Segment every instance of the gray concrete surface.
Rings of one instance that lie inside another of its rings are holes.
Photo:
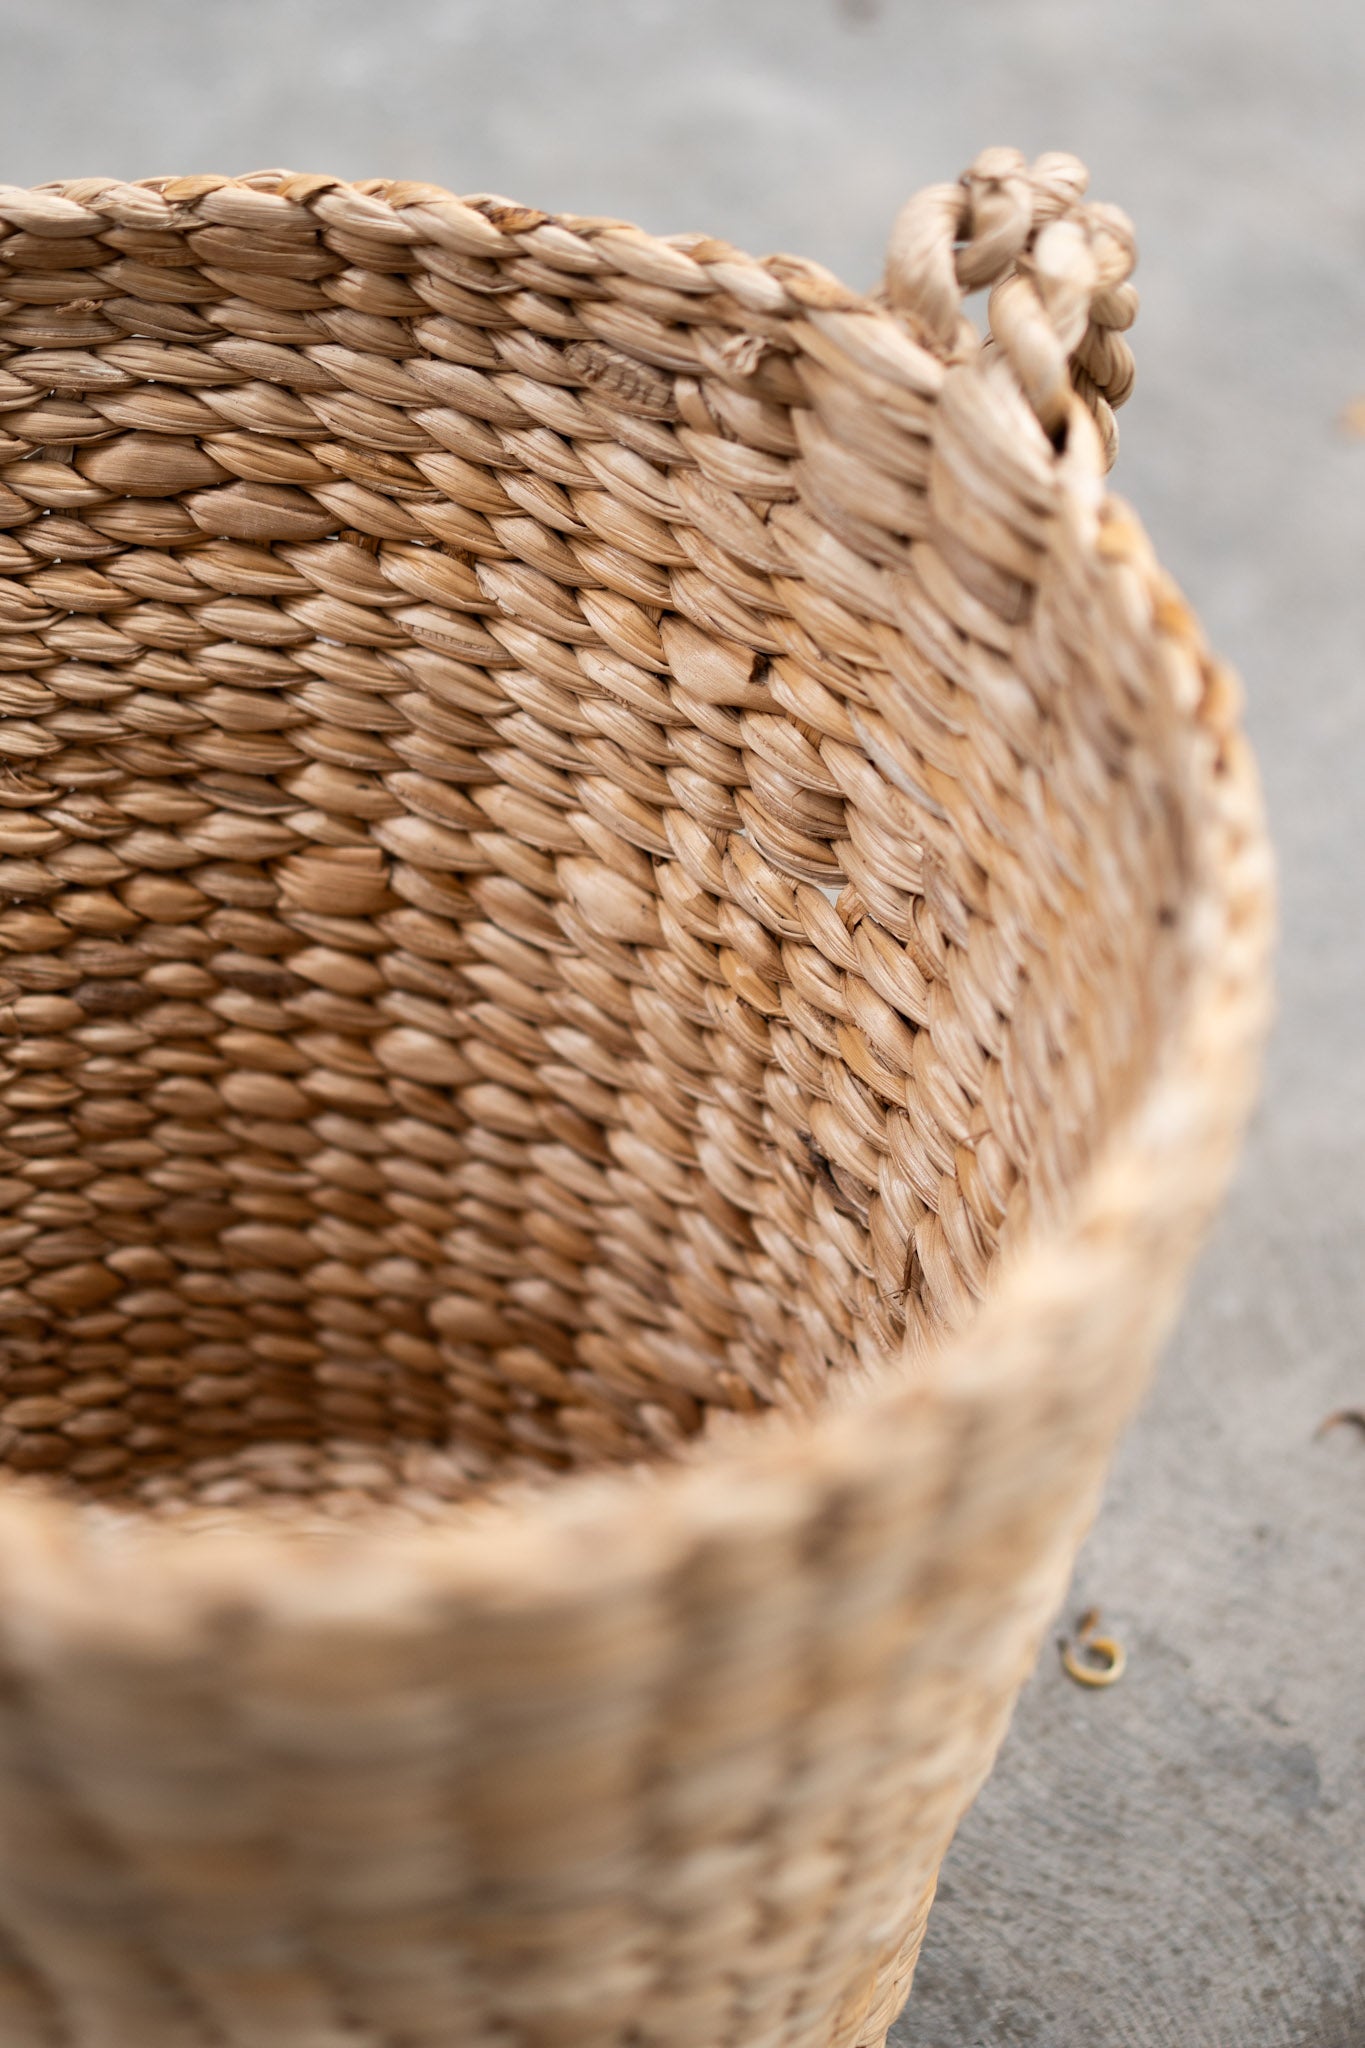
[[[1365,384],[1365,8],[1349,0],[956,0],[387,0],[240,0],[230,7],[141,0],[14,0],[0,9],[0,178],[26,183],[57,176],[290,166],[423,177],[554,207],[632,216],[661,231],[703,226],[753,248],[798,248],[869,284],[888,222],[906,191],[955,172],[987,141],[1076,149],[1137,221],[1143,250],[1138,397],[1126,413],[1119,478],[1218,642],[1245,674],[1283,870],[1282,1014],[1266,1099],[1241,1180],[1152,1403],[1126,1445],[1071,1603],[1098,1601],[1130,1649],[1128,1676],[1110,1692],[1082,1693],[1045,1657],[990,1784],[951,1852],[914,1999],[896,2038],[911,2048],[1359,2048],[1365,2035],[1365,1439],[1345,1430],[1314,1443],[1317,1420],[1365,1389],[1365,454],[1333,422]]]

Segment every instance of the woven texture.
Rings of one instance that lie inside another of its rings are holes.
[[[1103,478],[1131,377],[1132,234],[1071,159],[996,152],[904,208],[873,300],[809,263],[410,185],[282,174],[0,189],[0,1960],[0,2038],[18,2048],[869,2048],[904,1999],[943,1848],[989,1765],[1226,1172],[1250,1095],[1266,1005],[1269,864],[1233,686]],[[993,286],[984,345],[961,307]]]

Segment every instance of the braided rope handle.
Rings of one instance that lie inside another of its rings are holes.
[[[1006,356],[1035,414],[1054,441],[1061,435],[1074,391],[1095,415],[1109,465],[1118,447],[1113,412],[1130,395],[1134,379],[1133,355],[1122,335],[1137,313],[1137,293],[1128,281],[1137,259],[1132,225],[1119,208],[1084,201],[1089,172],[1075,157],[1058,152],[1041,156],[1030,166],[1016,149],[993,148],[981,153],[957,184],[930,187],[909,199],[894,224],[888,246],[884,296],[893,308],[909,317],[931,344],[952,354],[975,354],[983,344],[963,312],[964,294],[990,285],[988,347],[994,345]]]

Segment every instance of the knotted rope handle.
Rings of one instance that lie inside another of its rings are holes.
[[[1118,448],[1113,410],[1130,395],[1134,379],[1133,354],[1121,336],[1136,315],[1137,293],[1127,281],[1137,260],[1133,229],[1126,215],[1113,206],[1083,202],[1089,174],[1077,158],[1059,152],[1041,156],[1030,166],[1016,149],[994,148],[982,153],[957,184],[929,187],[908,201],[893,226],[887,252],[885,296],[891,306],[910,319],[931,344],[954,355],[976,353],[982,344],[962,311],[963,296],[990,285],[988,346],[994,345],[1007,358],[1030,405],[1051,439],[1060,440],[1075,391],[1095,415],[1108,465]]]

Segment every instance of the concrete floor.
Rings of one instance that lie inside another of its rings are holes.
[[[1353,0],[957,0],[395,0],[239,0],[231,8],[153,0],[11,0],[0,15],[0,177],[19,183],[83,174],[292,167],[413,176],[559,208],[623,214],[661,231],[703,226],[754,249],[796,248],[870,284],[886,228],[905,192],[957,172],[985,142],[1075,149],[1137,222],[1143,253],[1138,385],[1118,477],[1222,649],[1244,671],[1283,869],[1282,1017],[1265,1102],[1240,1182],[1153,1400],[1126,1447],[1074,1588],[1073,1608],[1097,1601],[1130,1650],[1127,1678],[1110,1692],[1081,1692],[1045,1657],[990,1784],[952,1850],[913,2002],[895,2037],[908,2048],[1358,2048],[1365,2039],[1365,1439],[1346,1429],[1315,1443],[1319,1418],[1365,1393],[1365,449],[1339,431],[1336,416],[1365,386],[1365,9]]]

